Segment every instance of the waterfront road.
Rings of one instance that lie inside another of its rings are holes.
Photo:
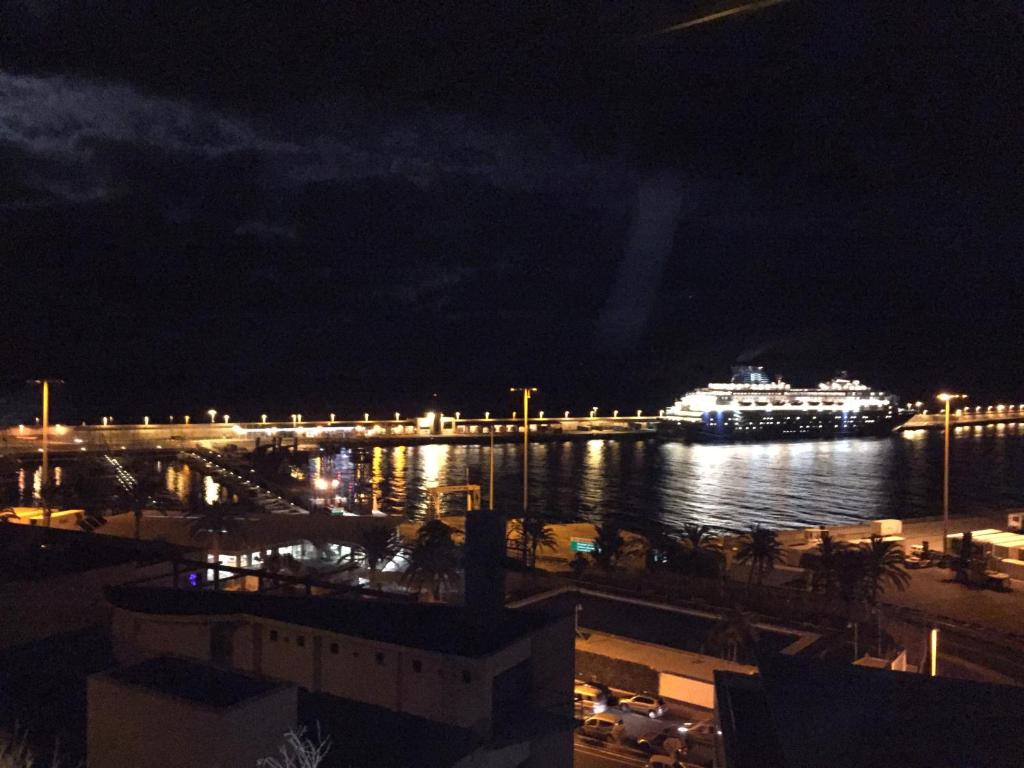
[[[644,768],[647,764],[648,756],[638,751],[623,747],[598,743],[577,734],[574,749],[574,768]],[[706,768],[702,765],[687,762],[684,768]]]
[[[658,719],[652,719],[636,713],[622,712],[613,707],[607,711],[618,716],[624,721],[626,743],[622,744],[589,737],[578,730],[575,735],[574,754],[574,767],[579,768],[608,768],[626,766],[646,766],[648,754],[629,746],[629,741],[650,733],[673,727],[678,727],[687,721],[679,717],[669,716]]]
[[[574,768],[643,768],[646,764],[646,757],[635,751],[622,748],[615,746],[605,745],[577,734],[574,747]]]

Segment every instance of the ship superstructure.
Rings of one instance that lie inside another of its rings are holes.
[[[713,383],[684,395],[665,411],[663,422],[672,430],[697,439],[752,440],[839,437],[887,434],[908,416],[899,409],[895,395],[875,390],[843,374],[812,388],[795,388],[779,379],[772,381],[762,366],[742,365],[733,367],[731,382]]]

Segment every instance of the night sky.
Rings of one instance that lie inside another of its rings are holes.
[[[840,369],[913,400],[950,385],[976,397],[1022,400],[1022,185],[1024,38],[1020,4],[1009,0],[839,3],[797,0],[673,32],[654,32],[739,2],[164,3],[153,0],[10,0],[0,5],[0,420],[22,418],[36,394],[23,380],[44,374],[63,377],[55,418],[141,417],[217,409],[242,416],[417,411],[436,393],[449,411],[509,407],[509,385],[538,385],[542,409],[658,409],[689,388],[724,378],[736,360],[757,359],[795,383],[812,384]]]

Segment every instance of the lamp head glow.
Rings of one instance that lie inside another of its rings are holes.
[[[936,398],[943,402],[948,402],[955,399],[967,399],[967,394],[939,393]]]

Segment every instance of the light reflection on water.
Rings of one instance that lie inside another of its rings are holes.
[[[880,517],[915,517],[940,514],[942,434],[918,432],[885,439],[712,445],[599,440],[559,443],[535,443],[530,446],[530,507],[596,520],[608,515],[659,520],[672,526],[695,521],[721,528],[742,528],[754,522],[779,527],[845,523]],[[376,449],[373,458],[373,483],[380,486],[383,510],[418,517],[427,509],[426,486],[437,484],[480,483],[486,500],[488,450],[487,446],[425,445]],[[1024,459],[1024,442],[1013,427],[1002,431],[995,428],[954,440],[951,486],[953,513],[991,511],[1024,504],[1024,476],[1013,469]],[[497,506],[512,511],[521,508],[521,445],[511,444],[495,446],[495,477]],[[463,497],[445,497],[444,507],[453,513],[465,508]]]
[[[882,517],[915,517],[941,514],[942,432],[916,431],[889,438],[811,442],[707,445],[599,440],[530,444],[530,507],[534,509],[597,520],[609,515],[660,521],[674,526],[693,521],[731,530],[757,523],[778,527],[836,524]],[[383,511],[422,517],[430,503],[425,490],[429,485],[479,483],[487,505],[488,449],[486,445],[435,445],[377,447],[367,453],[366,474]],[[992,511],[1024,505],[1024,424],[956,431],[952,440],[951,511],[965,513]],[[521,444],[498,444],[494,450],[497,508],[513,511],[521,509]],[[341,489],[351,489],[358,469],[348,450],[336,455],[318,454],[292,473],[310,483],[317,477],[337,478]],[[176,462],[166,462],[166,487],[185,499],[192,483],[200,482],[200,474]],[[22,468],[16,478],[19,497],[38,496],[39,470]],[[223,492],[211,478],[202,478],[201,494],[211,502]],[[453,495],[442,500],[446,511],[464,511],[465,497]]]

